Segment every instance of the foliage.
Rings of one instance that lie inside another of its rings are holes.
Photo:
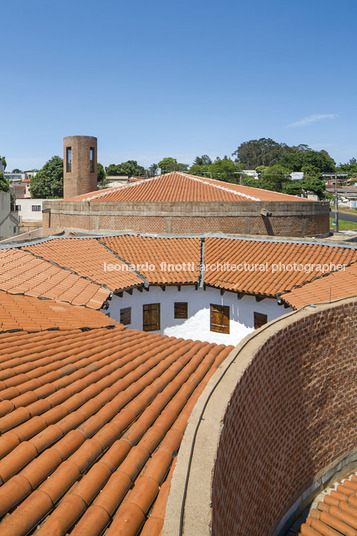
[[[232,155],[236,155],[236,160],[243,165],[244,169],[255,169],[259,166],[270,166],[278,163],[281,159],[284,153],[291,149],[285,144],[276,142],[270,138],[261,138],[258,140],[252,140],[242,143]]]
[[[335,171],[335,162],[325,150],[315,151],[310,149],[308,150],[289,153],[284,154],[280,162],[284,166],[293,171],[299,172],[305,170],[303,168],[309,167],[309,174],[315,174],[333,172]]]
[[[98,162],[97,165],[97,183],[104,187],[105,184],[106,174],[104,168],[102,164]]]
[[[32,198],[59,198],[63,197],[63,159],[58,156],[53,156],[43,167],[42,169],[38,171],[36,175],[31,181],[30,189]]]
[[[159,165],[155,163],[154,163],[147,169],[147,173],[148,177],[152,177],[156,176],[159,169]]]
[[[5,171],[7,165],[5,156],[0,156],[0,160],[4,168]]]
[[[9,192],[10,191],[9,186],[9,180],[5,178],[3,173],[0,169],[0,191],[7,192]]]
[[[158,167],[159,167],[162,174],[171,172],[176,171],[187,171],[188,167],[186,164],[180,163],[177,162],[177,159],[170,157],[165,157],[159,162],[158,163]]]
[[[256,170],[259,176],[259,187],[262,188],[279,192],[283,192],[283,185],[291,180],[289,170],[279,164],[276,164],[272,166],[258,166]]]
[[[137,161],[133,160],[129,160],[118,164],[111,164],[105,168],[106,174],[108,176],[125,176],[129,177],[136,176],[143,176],[146,174],[144,166],[138,165]]]
[[[312,192],[318,196],[320,200],[325,198],[326,186],[324,181],[316,177],[309,177],[300,182],[303,184],[301,184],[302,188],[306,191]]]
[[[22,171],[20,169],[16,168],[12,170],[12,173],[22,173]]]
[[[204,166],[208,166],[212,164],[212,162],[211,158],[207,155],[203,155],[201,156],[197,156],[194,161],[193,164],[193,165]]]

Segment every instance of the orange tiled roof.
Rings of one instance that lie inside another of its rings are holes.
[[[114,327],[110,329],[51,331],[30,334],[23,332],[0,334],[0,498],[0,536],[24,536],[36,530],[38,536],[53,534],[79,536],[112,535],[161,534],[171,467],[181,442],[188,418],[199,395],[214,372],[232,348]]]
[[[146,280],[153,284],[178,283],[197,283],[199,277],[200,255],[201,239],[197,238],[166,238],[125,235],[113,237],[106,237],[100,240],[109,248],[130,264],[140,265],[139,270]],[[155,270],[149,269],[155,266]]]
[[[83,305],[95,309],[100,309],[103,303],[110,294],[109,290],[102,288],[98,285],[69,271],[56,266],[44,260],[38,259],[30,253],[18,248],[10,248],[6,249],[0,249],[0,289],[8,292],[12,294],[23,294],[36,297],[42,297],[49,298],[64,302],[68,302],[74,305]]]
[[[60,266],[69,268],[81,276],[89,279],[98,284],[107,286],[111,290],[124,289],[143,284],[143,280],[132,271],[102,244],[98,240],[89,238],[59,238],[24,247],[25,250],[48,261],[54,262]],[[119,266],[122,269],[110,271],[104,269],[110,264]]]
[[[111,319],[100,312],[71,305],[67,303],[18,295],[12,295],[0,290],[0,332],[4,331],[15,330],[37,331],[51,329],[55,328],[59,329],[94,328],[104,327],[117,324]]]
[[[343,270],[332,273],[306,284],[299,288],[294,289],[290,292],[282,295],[284,301],[296,309],[307,305],[327,302],[350,297],[357,295],[357,264],[353,264]]]
[[[161,202],[237,201],[306,201],[305,199],[285,194],[226,182],[207,178],[199,177],[180,172],[172,172],[167,174],[106,189],[92,192],[64,200],[68,201],[82,201],[109,202],[132,201]]]
[[[310,515],[300,529],[299,536],[337,536],[341,535],[355,536],[357,533],[357,475],[350,475],[346,480],[342,480],[340,484],[335,486],[337,488],[331,490],[317,506],[310,511]]]
[[[274,296],[279,293],[285,292],[314,279],[322,274],[316,267],[309,272],[304,270],[291,270],[287,268],[295,262],[299,265],[328,264],[328,265],[349,264],[357,261],[357,249],[328,246],[316,244],[303,244],[288,242],[236,240],[220,238],[207,238],[205,242],[205,265],[220,263],[223,268],[214,271],[207,269],[204,276],[204,280],[207,284],[217,287],[240,292],[270,296]],[[247,268],[240,271],[232,271],[231,265],[241,265],[243,269],[246,262]],[[259,270],[259,265],[266,269]],[[224,267],[224,263],[228,263],[227,268]],[[282,269],[278,270],[280,262]]]

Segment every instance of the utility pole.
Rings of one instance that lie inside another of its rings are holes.
[[[348,177],[348,174],[335,173],[333,174],[324,174],[321,176],[326,177],[334,177],[334,195],[335,215],[335,231],[338,232],[339,230],[339,216],[338,195],[338,178],[341,177]]]

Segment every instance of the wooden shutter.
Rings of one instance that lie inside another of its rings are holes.
[[[258,329],[268,322],[267,315],[262,313],[254,312],[254,328],[257,329]]]
[[[128,308],[124,308],[120,309],[120,323],[127,325],[131,324],[131,307],[126,307]]]
[[[224,333],[229,334],[230,332],[230,306],[223,306],[214,304],[210,304],[210,330],[214,332]]]
[[[160,303],[150,304],[143,305],[143,331],[156,331],[160,330]]]
[[[174,318],[177,319],[187,319],[188,317],[188,303],[186,302],[174,302]]]

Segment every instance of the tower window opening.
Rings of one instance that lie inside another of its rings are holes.
[[[66,172],[69,173],[71,172],[72,168],[72,152],[71,147],[67,147],[66,150]]]
[[[94,149],[92,146],[90,149],[90,172],[93,173],[94,171]]]

